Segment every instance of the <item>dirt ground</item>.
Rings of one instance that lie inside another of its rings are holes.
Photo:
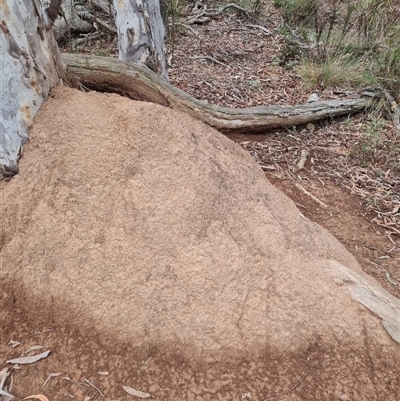
[[[365,199],[352,193],[347,189],[340,174],[336,177],[332,174],[324,174],[324,172],[335,173],[334,168],[328,162],[333,158],[328,144],[325,150],[303,169],[297,173],[292,173],[298,159],[298,146],[293,148],[293,142],[298,142],[288,137],[288,132],[277,132],[266,137],[256,135],[250,136],[236,135],[231,138],[239,144],[250,151],[259,163],[264,166],[263,155],[269,156],[267,151],[263,150],[269,148],[274,141],[284,144],[287,154],[282,167],[273,164],[265,173],[267,179],[294,201],[302,213],[311,220],[319,224],[330,231],[355,256],[365,272],[377,279],[384,288],[395,296],[400,298],[400,272],[399,268],[400,254],[400,238],[389,230],[375,223],[376,212],[368,208]],[[305,129],[296,135],[300,138],[308,135]],[[322,202],[328,207],[323,207],[318,201]],[[339,126],[340,121],[333,124]],[[320,127],[323,133],[325,127]],[[307,195],[301,188],[307,190]],[[318,199],[313,199],[310,195],[314,196]]]
[[[33,364],[15,367],[6,382],[9,391],[21,398],[34,394],[43,394],[50,400],[126,400],[137,399],[123,390],[123,385],[147,392],[156,400],[304,400],[376,400],[395,401],[400,399],[400,374],[387,373],[385,367],[393,367],[393,361],[382,349],[382,355],[360,355],[354,348],[345,360],[334,350],[325,349],[318,343],[311,346],[304,354],[292,356],[288,362],[269,355],[257,361],[245,361],[237,366],[191,366],[188,361],[166,359],[158,349],[152,349],[140,359],[131,344],[114,343],[113,339],[105,339],[93,330],[88,332],[66,322],[61,324],[62,310],[31,310],[30,303],[35,304],[31,294],[25,292],[15,283],[2,282],[0,306],[0,369],[10,365],[5,361],[20,356],[31,347],[38,345],[51,352],[47,358]],[[326,228],[339,239],[358,260],[365,272],[371,275],[391,294],[400,298],[400,235],[375,221],[376,211],[368,208],[366,199],[356,194],[343,178],[342,170],[331,164],[334,159],[332,148],[308,148],[310,155],[304,168],[294,174],[294,169],[308,134],[306,129],[299,132],[284,131],[255,136],[237,135],[231,138],[251,153],[263,167],[267,178],[295,202],[304,215]],[[305,100],[309,94],[297,92],[295,80],[291,72],[284,76],[289,90],[283,91],[279,85],[278,72],[271,73],[273,57],[266,57],[269,62],[261,79],[257,72],[237,77],[239,93],[231,90],[233,81],[228,79],[208,90],[209,101],[234,106],[235,97],[239,106],[249,105],[249,99],[254,99],[250,105],[271,103],[275,99],[277,103],[293,103],[296,96]],[[226,71],[216,73],[210,66],[218,69],[226,67],[209,63],[205,60],[191,60],[207,70],[195,75],[201,78],[193,82],[194,66],[188,63],[186,38],[176,44],[175,66],[171,71],[171,81],[182,79],[180,86],[200,98],[206,99],[206,87],[213,85],[219,76],[227,76]],[[195,50],[194,55],[210,55],[223,62],[231,62],[233,58],[242,58],[252,65],[257,63],[240,53],[220,58],[221,51],[206,54],[207,43],[202,41],[202,54]],[[273,145],[284,148],[286,158],[269,163],[267,159]],[[195,28],[198,32],[205,29],[208,40],[218,41],[215,25]],[[272,101],[259,89],[274,86]],[[322,124],[315,132],[324,135],[330,128]],[[240,32],[244,24],[232,17],[240,26],[232,30],[232,35]],[[393,190],[399,192],[398,178],[394,178]],[[359,371],[359,366],[370,366],[370,372]],[[280,37],[275,37],[274,42],[279,50]],[[257,44],[265,32],[252,33],[258,35]],[[50,374],[56,374],[43,386]],[[333,125],[333,130],[340,131],[339,125]],[[201,77],[204,72],[208,74],[208,80]],[[267,26],[273,32],[276,27]],[[2,181],[0,188],[8,184]],[[301,188],[314,196],[309,196]],[[271,24],[276,20],[271,17]],[[253,54],[260,50],[255,48]]]

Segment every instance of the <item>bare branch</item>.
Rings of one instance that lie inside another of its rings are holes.
[[[242,109],[233,109],[225,107],[221,107],[201,101],[176,88],[147,68],[140,65],[110,58],[72,54],[64,54],[63,57],[67,64],[70,73],[75,74],[86,87],[100,91],[115,92],[137,100],[149,101],[182,111],[214,127],[222,132],[260,132],[281,127],[297,125],[304,125],[308,123],[334,117],[352,114],[362,110],[370,104],[370,98],[342,99],[315,102],[294,106],[267,106]]]

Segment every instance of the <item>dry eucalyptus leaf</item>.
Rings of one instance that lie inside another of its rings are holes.
[[[124,391],[131,395],[135,396],[139,398],[144,398],[142,399],[148,398],[152,395],[151,394],[140,391],[132,388],[128,386],[124,386],[123,384],[122,388],[123,386]]]
[[[11,348],[14,348],[20,345],[21,345],[21,343],[17,341],[11,340],[10,340],[8,344],[9,345],[13,347]]]
[[[42,349],[43,349],[43,346],[39,345],[33,345],[35,346],[31,346],[24,354],[25,355],[29,354],[30,352],[35,351]]]
[[[47,378],[44,383],[42,387],[46,387],[44,386],[49,382],[51,378],[60,376],[63,373],[51,373]]]
[[[12,374],[10,377],[10,382],[8,388],[9,391],[11,392],[13,388],[14,382],[14,377]]]
[[[38,361],[46,357],[50,354],[51,351],[50,350],[43,352],[43,353],[32,356],[26,357],[17,358],[10,360],[6,361],[6,363],[17,364],[30,364]]]
[[[0,396],[2,397],[1,400],[8,401],[16,397],[14,397],[14,396],[5,390],[1,389],[0,390]]]
[[[10,368],[5,368],[0,371],[0,389],[2,389],[6,379],[8,376],[8,369]]]
[[[33,395],[23,398],[23,400],[30,399],[37,399],[41,401],[49,401],[49,399],[45,396],[41,394],[36,394],[38,395]]]

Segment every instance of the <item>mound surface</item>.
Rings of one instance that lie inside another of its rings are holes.
[[[112,94],[84,93],[59,87],[37,116],[29,145],[21,161],[19,174],[3,190],[1,213],[5,228],[5,244],[1,252],[3,278],[21,281],[29,291],[48,305],[68,304],[71,318],[82,326],[94,324],[97,330],[142,347],[155,347],[192,359],[215,361],[246,355],[256,356],[272,350],[285,354],[303,351],[320,338],[333,347],[348,342],[361,349],[368,343],[373,347],[398,347],[400,302],[363,273],[352,255],[327,231],[304,218],[292,202],[265,179],[264,175],[248,154],[217,132],[185,115],[153,104],[132,101]]]

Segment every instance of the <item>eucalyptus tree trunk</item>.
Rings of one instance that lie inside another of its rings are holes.
[[[39,0],[2,0],[0,7],[0,80],[1,102],[0,137],[0,179],[5,178],[18,172],[18,161],[22,150],[22,146],[28,139],[28,133],[35,115],[48,95],[52,87],[59,84],[62,78],[67,84],[71,84],[64,65],[51,29],[53,21],[57,15],[62,0],[52,0],[49,7],[45,8]]]
[[[164,38],[165,30],[163,21],[161,16],[159,0],[113,0],[114,8],[116,12],[116,18],[115,23],[118,31],[119,59],[122,60],[143,64],[166,79],[168,79]]]

